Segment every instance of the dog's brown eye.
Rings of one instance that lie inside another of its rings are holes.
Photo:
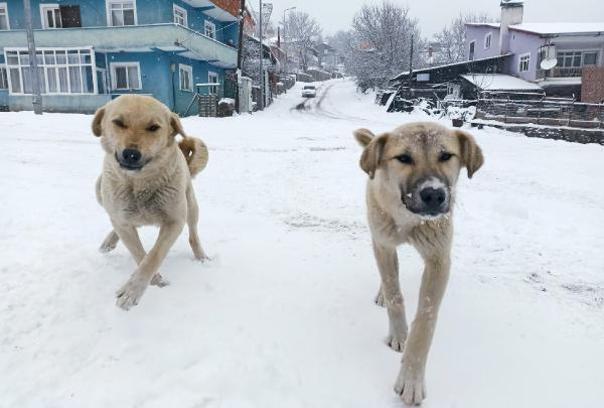
[[[112,122],[118,127],[124,129],[128,127],[123,123],[123,121],[119,119],[116,119]]]
[[[151,132],[155,132],[160,129],[160,126],[158,125],[152,125],[147,128],[147,130]]]
[[[396,159],[400,162],[404,164],[412,164],[414,163],[413,159],[410,155],[406,154],[402,154],[402,155],[396,157]]]
[[[439,158],[440,163],[441,162],[446,162],[450,160],[453,156],[453,155],[447,152],[442,152]]]

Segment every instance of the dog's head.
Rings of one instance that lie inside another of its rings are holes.
[[[164,105],[152,97],[136,95],[124,95],[108,103],[97,111],[93,119],[92,128],[94,135],[101,138],[102,145],[105,151],[113,156],[122,169],[133,172],[141,170],[168,147],[173,145],[176,134],[185,135],[181,123],[177,115],[173,113]]]
[[[371,179],[385,187],[381,190],[398,196],[395,198],[411,212],[426,217],[435,217],[446,214],[450,211],[454,197],[454,188],[462,167],[466,167],[469,179],[483,164],[484,160],[481,149],[469,133],[459,130],[450,130],[437,124],[428,122],[407,124],[387,133],[376,136],[368,129],[360,129],[354,132],[355,137],[364,149],[360,162],[361,167]]]

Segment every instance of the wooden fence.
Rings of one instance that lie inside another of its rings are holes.
[[[604,129],[604,104],[591,104],[565,101],[531,100],[524,101],[501,99],[480,99],[477,103],[477,119],[493,120],[505,123],[520,124],[533,124],[551,126],[561,126],[588,129]]]

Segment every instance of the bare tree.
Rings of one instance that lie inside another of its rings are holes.
[[[351,58],[352,48],[352,33],[349,31],[339,31],[334,34],[325,38],[328,45],[335,49],[339,57],[343,59],[344,66],[348,66],[348,62]]]
[[[288,34],[288,40],[290,43],[288,48],[298,56],[300,67],[304,72],[308,69],[313,51],[313,45],[321,36],[322,30],[319,24],[309,14],[302,12],[293,12],[288,15],[286,23],[286,30]]]
[[[451,23],[443,28],[440,32],[435,35],[435,39],[440,45],[440,51],[435,56],[435,63],[444,64],[459,62],[466,60],[466,23],[479,23],[492,22],[493,20],[487,13],[477,14],[469,12],[467,13],[461,13],[451,21]]]
[[[411,45],[413,41],[415,51],[423,48],[423,42],[417,20],[410,17],[409,8],[397,5],[384,0],[380,5],[364,5],[354,18],[353,25],[349,42],[350,52],[347,69],[351,73],[357,77],[357,83],[363,91],[369,88],[376,88],[385,86],[395,75],[409,68],[411,57]],[[414,52],[412,64],[416,67],[423,64],[421,52]]]

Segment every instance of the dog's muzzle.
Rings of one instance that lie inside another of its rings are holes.
[[[115,157],[120,166],[125,169],[130,170],[138,170],[142,169],[147,162],[143,161],[142,155],[140,151],[136,149],[124,149],[119,155],[116,151]]]
[[[417,183],[412,192],[402,196],[403,202],[409,211],[422,216],[434,217],[446,214],[450,211],[450,190],[446,184],[437,178],[431,178]]]

